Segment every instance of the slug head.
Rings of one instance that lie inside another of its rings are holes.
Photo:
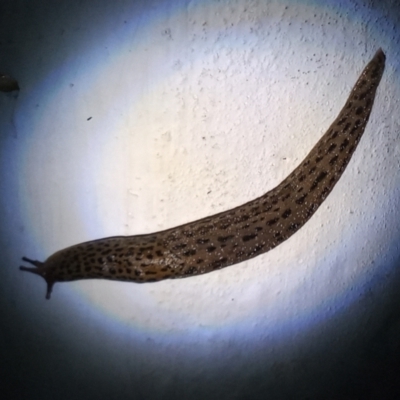
[[[41,276],[46,281],[47,285],[46,299],[50,299],[51,294],[53,286],[55,282],[55,279],[51,272],[51,271],[46,265],[46,263],[35,260],[32,260],[28,258],[24,257],[21,259],[35,266],[34,267],[30,267],[20,266],[20,270],[30,272],[37,275]]]

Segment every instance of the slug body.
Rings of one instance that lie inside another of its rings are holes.
[[[144,235],[111,237],[78,244],[59,251],[52,255],[44,262],[22,258],[35,266],[30,268],[21,266],[20,270],[32,272],[44,278],[47,283],[47,293],[46,298],[50,298],[53,283],[57,282],[96,278],[136,282],[140,283],[157,281],[165,279],[187,277],[206,273],[250,259],[266,252],[286,240],[303,226],[315,212],[339,180],[359,142],[369,118],[378,85],[384,70],[385,56],[380,48],[362,72],[347,101],[337,118],[299,166],[279,185],[259,198],[227,211],[164,231]]]

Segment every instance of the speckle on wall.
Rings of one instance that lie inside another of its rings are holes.
[[[0,7],[0,70],[17,79],[20,89],[18,96],[0,91],[0,220],[2,329],[0,333],[1,387],[5,398],[20,399],[271,399],[396,399],[400,397],[399,372],[400,281],[398,248],[400,183],[399,162],[399,45],[400,7],[389,1],[221,0],[136,1],[72,0],[63,3],[40,0],[4,1]],[[362,69],[380,47],[386,53],[386,67],[365,133],[342,178],[309,222],[288,240],[264,255],[203,276],[144,284],[91,280],[59,284],[51,302],[45,302],[43,280],[18,271],[22,255],[43,260],[56,251],[77,243],[114,235],[137,235],[159,231],[236,207],[271,190],[296,168],[338,115]]]

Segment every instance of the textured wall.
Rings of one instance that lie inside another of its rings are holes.
[[[356,399],[362,393],[363,398],[387,398],[398,389],[395,384],[400,353],[399,266],[400,198],[399,145],[399,68],[400,8],[391,1],[188,1],[70,0],[60,5],[46,0],[6,1],[0,5],[0,70],[18,78],[20,93],[0,93],[0,247],[3,251],[0,284],[2,327],[0,334],[0,381],[7,398],[20,399],[267,399]],[[43,260],[57,250],[79,242],[107,236],[146,233],[164,229],[232,208],[256,197],[274,187],[296,167],[336,117],[363,67],[380,46],[387,55],[386,68],[366,132],[341,181],[306,226],[276,249],[257,258],[208,275],[181,280],[142,285],[95,280],[56,284],[51,301],[45,301],[44,281],[17,270],[22,255]]]

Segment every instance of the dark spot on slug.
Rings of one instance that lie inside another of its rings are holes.
[[[248,234],[250,235],[246,235],[242,237],[243,242],[245,242],[253,239],[257,237],[259,235],[255,234]]]
[[[184,271],[184,275],[194,275],[192,274],[196,273],[197,269],[196,268],[192,266],[193,267],[190,267],[186,270]]]
[[[254,215],[258,215],[259,213],[259,206],[255,206],[250,209],[250,213]]]
[[[364,98],[368,95],[368,91],[366,91],[362,93],[358,96],[359,101],[360,100],[364,100]]]
[[[294,202],[297,202],[295,203],[299,205],[303,204],[308,195],[306,192],[305,194],[304,194]]]
[[[252,253],[255,253],[260,251],[266,246],[263,244],[258,244],[260,245],[256,245],[253,250]]]
[[[234,238],[234,235],[230,235],[226,236],[218,237],[217,240],[222,243],[224,243],[233,238]]]
[[[172,234],[173,235],[169,235],[167,238],[167,241],[170,242],[174,242],[181,239],[180,238],[180,237],[176,235]]]
[[[323,179],[327,176],[327,172],[326,171],[322,171],[317,177],[314,181],[311,187],[310,186],[310,191],[313,191]]]
[[[186,251],[182,254],[185,256],[191,256],[196,254],[196,250],[195,249],[191,249]]]
[[[333,165],[334,164],[335,164],[338,158],[338,155],[334,156],[329,162],[329,164]]]
[[[279,243],[283,241],[284,239],[281,233],[282,232],[275,232],[273,236],[274,236],[275,240]]]
[[[337,146],[336,143],[332,143],[329,147],[327,151],[327,153],[331,153]]]
[[[235,254],[238,259],[239,257],[239,259],[243,257],[245,253],[244,252],[243,250],[238,250],[240,251],[236,252],[236,254]]]
[[[206,251],[210,253],[214,251],[216,248],[216,247],[212,245],[208,247],[207,248],[206,250],[208,250]]]
[[[220,224],[219,227],[218,225],[219,229],[224,230],[230,227],[231,225],[231,223],[222,223],[224,224]]]
[[[339,150],[342,151],[346,148],[349,143],[349,140],[346,138],[341,144]]]
[[[351,129],[350,134],[350,135],[354,135],[355,131],[356,133],[359,128],[358,126],[355,126]]]
[[[172,247],[173,250],[179,250],[184,248],[188,245],[185,243],[182,243],[178,244]]]
[[[305,215],[305,218],[308,219],[314,212],[317,208],[318,208],[316,204],[313,203],[308,209]]]
[[[283,212],[282,217],[282,218],[286,219],[287,218],[291,215],[292,212],[291,209],[287,209]]]
[[[227,260],[227,258],[222,258],[222,259],[214,261],[210,264],[212,269],[218,269],[222,267],[223,265]]]
[[[279,218],[277,217],[272,219],[271,219],[266,222],[267,225],[270,226],[274,225],[275,224],[279,221]]]
[[[327,187],[325,187],[321,193],[320,198],[323,199],[324,199],[327,194],[329,193],[330,189]]]
[[[293,223],[289,225],[288,230],[292,231],[296,231],[300,225],[300,223]]]
[[[363,107],[358,107],[355,112],[356,115],[358,115],[362,114],[363,110]]]
[[[143,251],[151,250],[149,251],[153,250],[154,247],[153,246],[150,246],[146,247],[140,247],[139,250],[140,251],[144,252]]]
[[[200,230],[199,231],[199,232],[201,235],[206,234],[212,230],[213,229],[213,225],[204,225],[206,226],[202,226]]]

